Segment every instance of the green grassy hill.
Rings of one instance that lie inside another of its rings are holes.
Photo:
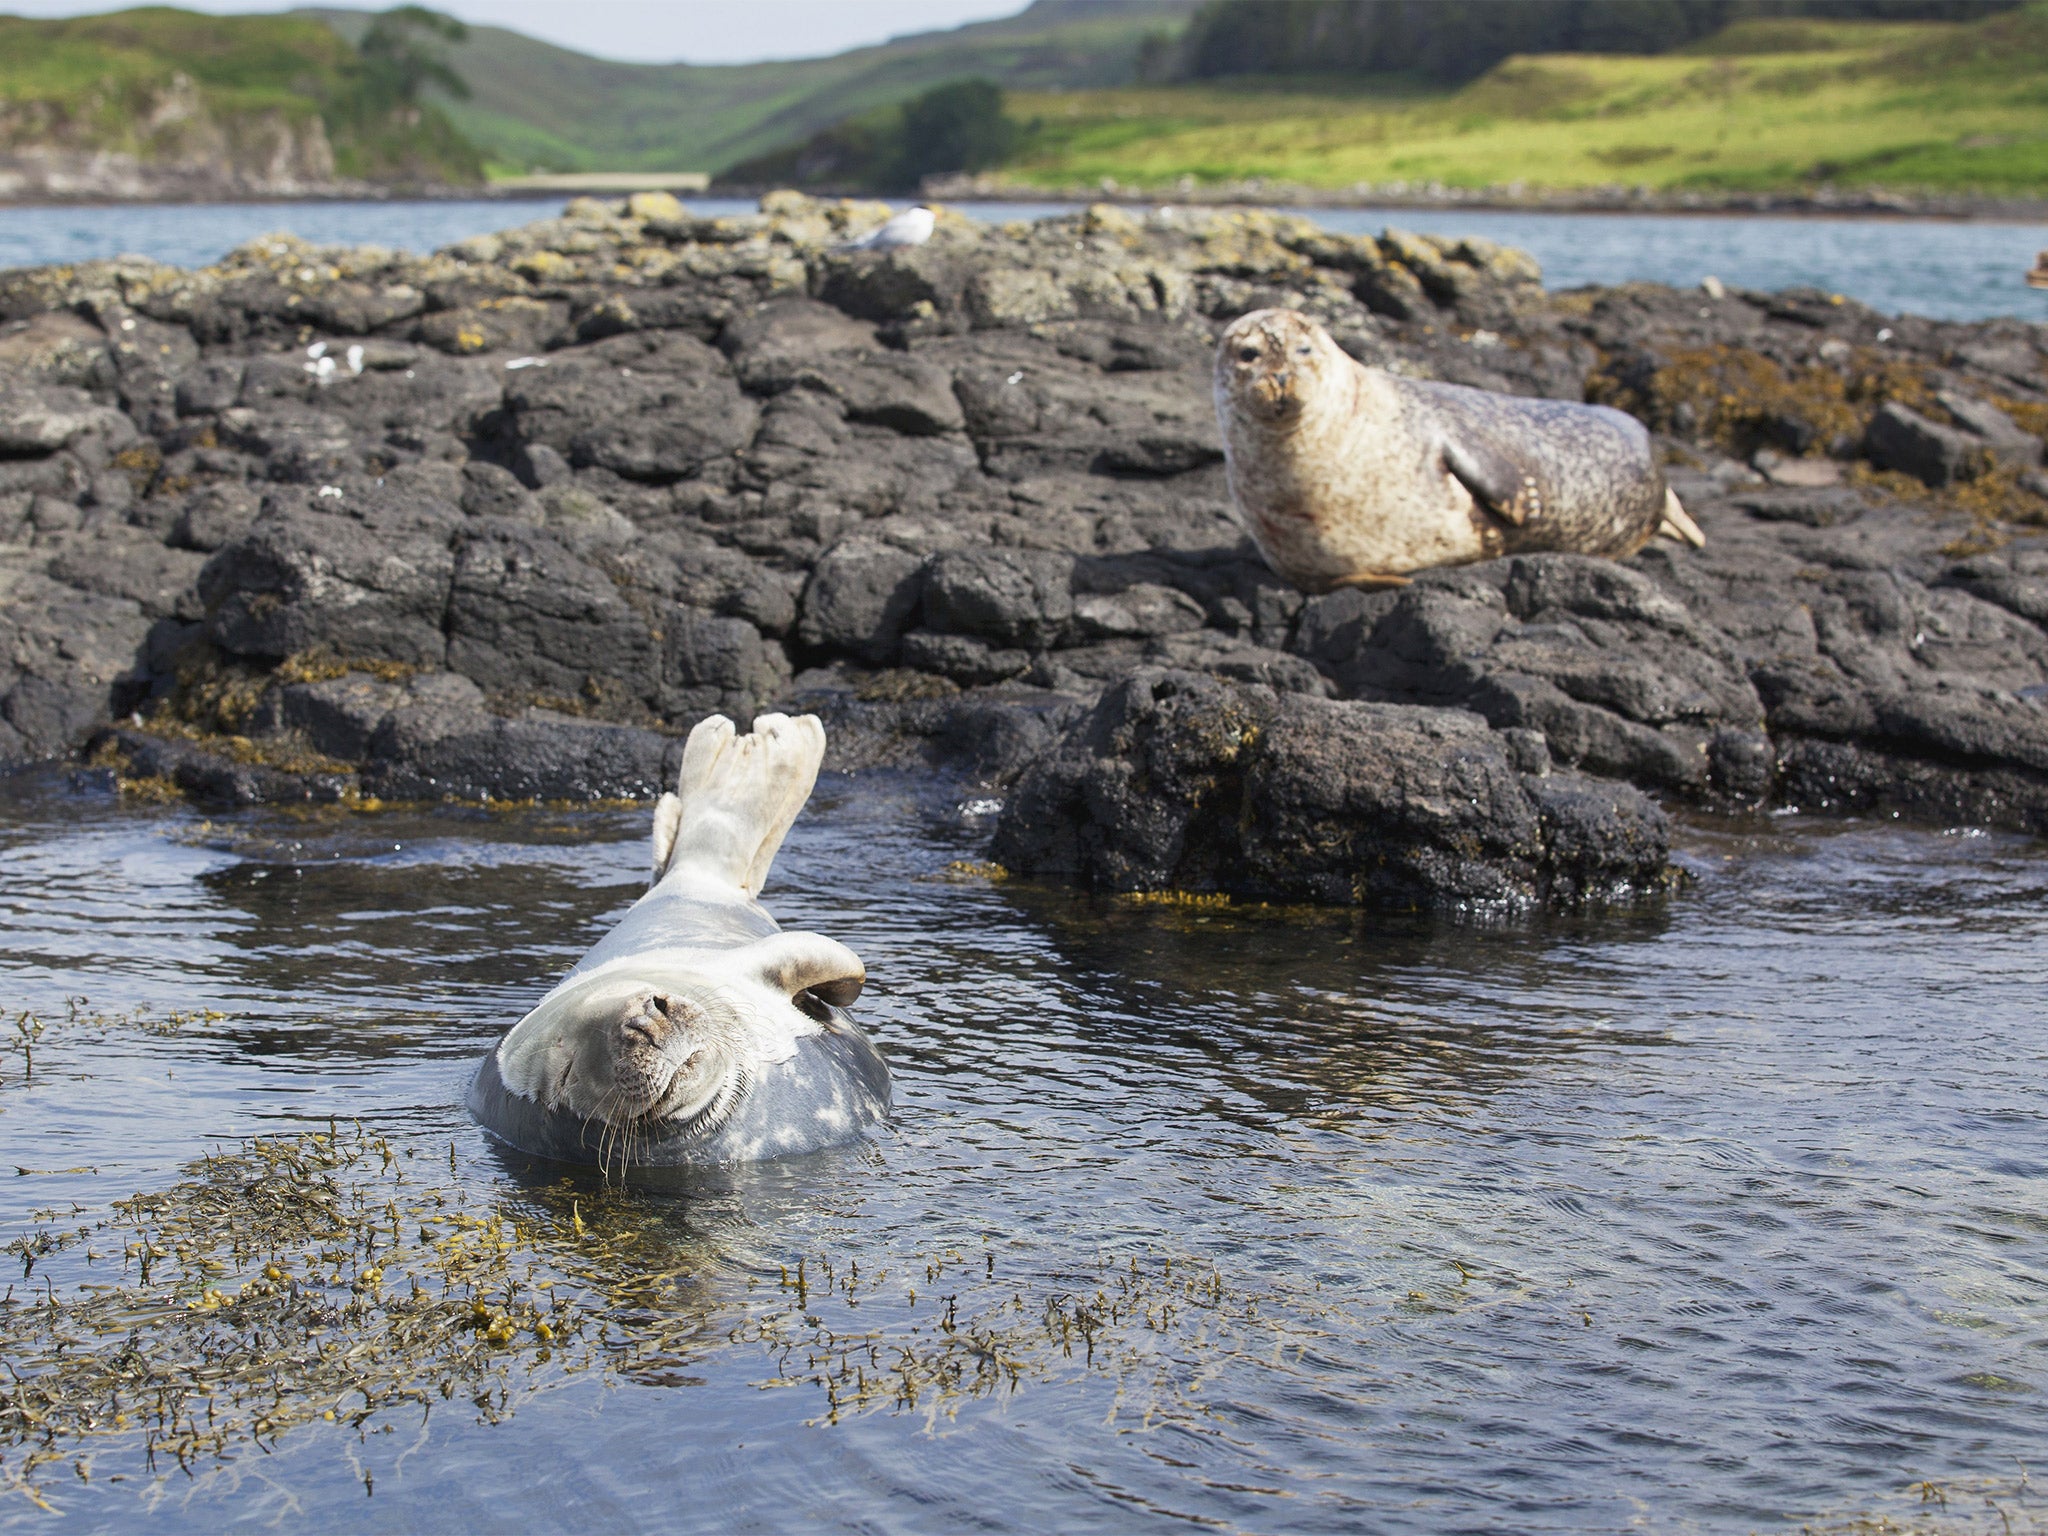
[[[978,76],[999,83],[1024,131],[1000,173],[1010,182],[1056,189],[1114,180],[1133,189],[1262,179],[1339,190],[1395,184],[1566,190],[1624,183],[1664,192],[1789,191],[1821,186],[2048,196],[2048,0],[1973,21],[1747,20],[1678,50],[1648,57],[1603,53],[1515,55],[1457,89],[1417,77],[1277,77],[1133,87],[1141,57],[1187,26],[1199,0],[1041,0],[1016,16],[815,59],[742,66],[628,65],[587,57],[498,28],[477,27],[446,53],[474,95],[418,111],[366,110],[364,62],[353,48],[373,19],[360,11],[213,18],[161,7],[59,21],[0,17],[0,149],[116,150],[144,159],[275,164],[284,143],[301,181],[334,174],[397,182],[473,179],[487,160],[493,170],[722,171],[851,120],[875,121],[938,85]]]
[[[1651,57],[1553,54],[1510,58],[1460,90],[1444,91],[1410,80],[1304,80],[1301,76],[1238,83],[1011,96],[1008,109],[1030,129],[1005,171],[1014,179],[1049,187],[1096,183],[1108,176],[1129,187],[1168,187],[1185,177],[1213,184],[1257,177],[1334,189],[1401,182],[1475,188],[1586,188],[1619,183],[1663,191],[1743,192],[1832,187],[2048,195],[2048,2],[1970,22],[1746,21],[1678,51]]]
[[[803,139],[821,127],[901,101],[945,81],[980,75],[1016,91],[1110,86],[1134,78],[1137,55],[1148,33],[1178,30],[1199,0],[1040,0],[1018,16],[899,39],[828,58],[737,66],[633,65],[591,58],[500,28],[478,26],[446,55],[474,92],[470,100],[440,103],[453,121],[506,174],[539,170],[722,170],[738,161]],[[361,11],[307,11],[353,40],[369,22]]]
[[[52,21],[0,15],[0,150],[46,148],[127,153],[146,161],[201,157],[275,157],[284,131],[303,179],[340,176],[382,179],[457,181],[474,179],[481,170],[475,155],[439,114],[431,111],[397,121],[367,117],[359,108],[359,62],[351,45],[311,18],[291,15],[216,17],[157,6],[110,14]]]

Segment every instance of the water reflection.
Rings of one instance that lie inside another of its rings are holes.
[[[1629,1025],[1643,986],[1628,949],[1657,942],[1671,921],[1663,904],[1617,912],[1476,922],[1279,907],[1220,907],[1077,899],[1068,892],[1005,883],[996,892],[1012,923],[1043,931],[1066,968],[1076,1026],[1067,1048],[1202,1090],[1201,1112],[1268,1129],[1292,1123],[1324,1131],[1371,1120],[1374,1114],[1457,1109],[1592,1041],[1606,1047],[1658,1045],[1667,1035]]]

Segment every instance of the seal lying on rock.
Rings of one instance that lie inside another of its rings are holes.
[[[760,716],[746,737],[721,715],[701,721],[687,740],[676,793],[663,794],[654,811],[653,886],[611,931],[485,1056],[469,1092],[469,1106],[486,1128],[521,1151],[567,1161],[673,1166],[752,1161],[810,1151],[851,1140],[886,1115],[892,1090],[887,1065],[843,1010],[862,990],[865,968],[851,950],[818,934],[782,931],[756,900],[783,837],[810,795],[822,758],[825,734],[817,717]]]
[[[1347,585],[1398,582],[1415,570],[1540,550],[1626,557],[1658,533],[1699,545],[1704,538],[1664,482],[1646,429],[1633,418],[1607,407],[1511,396],[1399,376],[1360,365],[1318,323],[1290,309],[1265,309],[1240,317],[1223,334],[1215,365],[1215,399],[1234,498],[1266,562],[1281,576],[1312,593]]]

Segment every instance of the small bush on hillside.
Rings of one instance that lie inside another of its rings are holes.
[[[740,163],[720,175],[721,185],[775,185],[883,192],[911,191],[929,175],[986,169],[1001,164],[1016,150],[1022,131],[1017,123],[1005,114],[1001,89],[986,79],[974,78],[942,84],[900,105],[840,122],[797,144]]]

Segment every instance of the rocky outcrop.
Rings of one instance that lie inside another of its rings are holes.
[[[1592,897],[1655,886],[1663,835],[1655,806],[1798,807],[2048,828],[2048,483],[2039,462],[2048,398],[2038,329],[1886,318],[1823,294],[1686,293],[1640,287],[1546,297],[1518,252],[1399,233],[1353,239],[1274,214],[1103,209],[1002,231],[947,217],[928,246],[878,254],[837,249],[879,209],[775,195],[748,218],[699,219],[664,195],[599,204],[420,259],[266,238],[199,272],[128,260],[0,273],[0,759],[18,764],[80,752],[212,800],[639,796],[662,781],[679,735],[703,713],[801,705],[827,714],[838,765],[950,763],[1006,793],[1005,861],[1114,890],[1159,885],[1409,906]],[[1208,386],[1216,330],[1250,307],[1301,306],[1368,363],[1492,389],[1618,403],[1648,420],[1707,549],[1658,546],[1622,563],[1544,554],[1425,574],[1406,588],[1305,598],[1262,566],[1231,513]]]
[[[1498,733],[1469,711],[1323,699],[1181,672],[1141,671],[1106,691],[1100,703],[1026,770],[1007,803],[991,853],[1011,869],[1119,892],[1167,890],[1398,909],[1503,909],[1541,902],[1610,899],[1661,889],[1667,880],[1668,827],[1661,809],[1634,787],[1551,770],[1540,735]]]

